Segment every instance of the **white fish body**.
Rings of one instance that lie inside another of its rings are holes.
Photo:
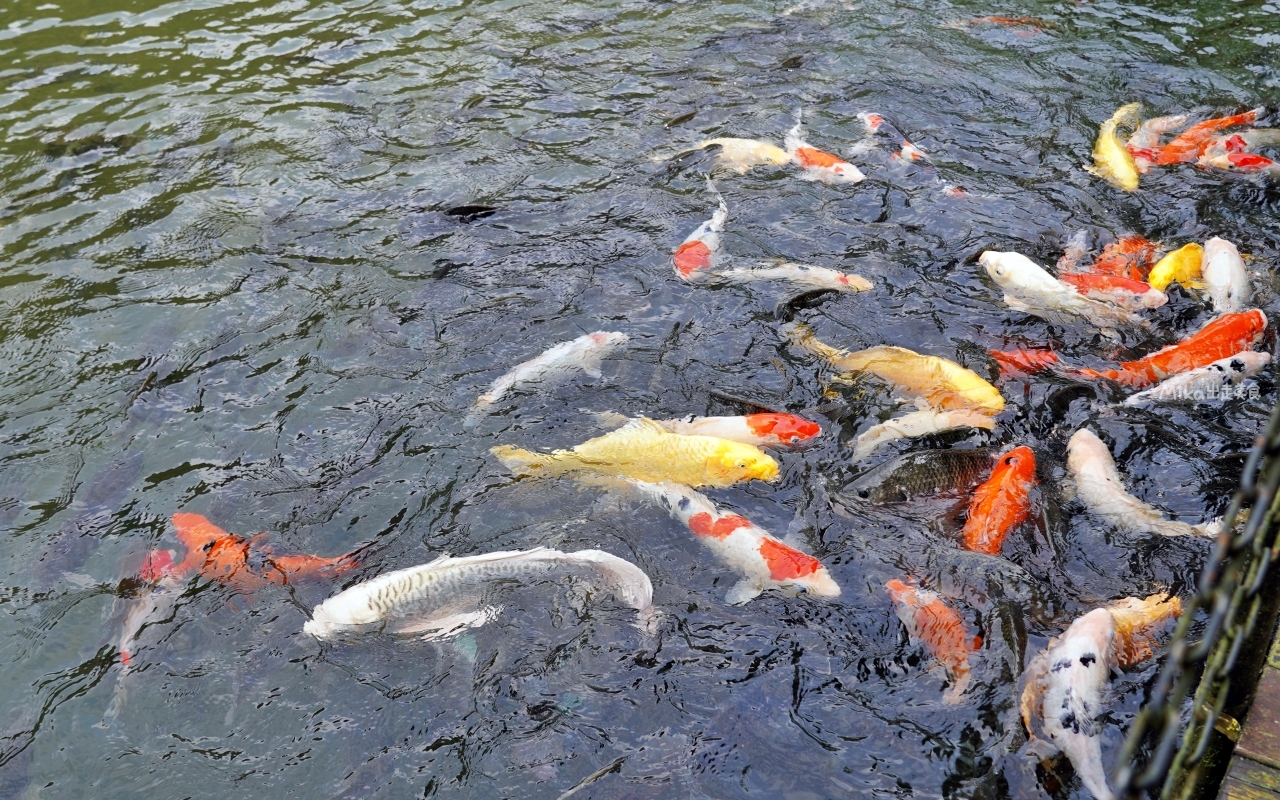
[[[992,278],[1005,292],[1004,301],[1011,309],[1030,314],[1055,323],[1070,324],[1083,319],[1099,327],[1104,333],[1112,332],[1119,327],[1149,327],[1149,322],[1133,313],[1112,305],[1084,297],[1074,287],[1055,278],[1028,258],[1016,252],[984,251],[979,258],[980,263]]]
[[[1191,371],[1177,374],[1163,381],[1155,387],[1137,393],[1124,400],[1125,406],[1138,406],[1162,402],[1200,402],[1222,398],[1225,393],[1224,388],[1234,386],[1264,370],[1271,362],[1271,354],[1264,352],[1245,351]]]
[[[130,670],[137,637],[146,626],[168,619],[173,613],[178,599],[185,590],[185,583],[172,575],[166,575],[141,596],[127,601],[127,608],[120,633],[116,641],[116,646],[125,670]]]
[[[1214,237],[1205,243],[1202,261],[1202,278],[1207,287],[1206,292],[1212,303],[1214,312],[1220,314],[1237,312],[1245,309],[1251,302],[1252,288],[1241,257],[1235,245],[1225,239]]]
[[[772,144],[756,140],[726,137],[704,140],[697,145],[698,150],[713,147],[719,148],[716,158],[717,166],[732,169],[742,174],[754,167],[768,165],[781,166],[791,162],[791,156],[784,150]]]
[[[1168,536],[1197,535],[1215,536],[1219,530],[1217,524],[1193,525],[1168,519],[1160,512],[1127,492],[1107,447],[1093,432],[1082,427],[1072,435],[1067,447],[1067,468],[1078,495],[1090,511],[1110,525],[1117,528]]]
[[[746,603],[768,588],[800,589],[822,597],[840,596],[840,589],[828,572],[817,560],[792,548],[741,516],[721,511],[709,498],[687,486],[670,482],[656,483],[629,481],[649,500],[664,508],[684,525],[724,563],[741,573],[744,577],[727,592],[726,601],[732,605]]]
[[[640,613],[642,629],[652,625],[652,585],[647,575],[632,563],[597,549],[567,553],[541,547],[523,551],[502,551],[460,558],[443,556],[430,563],[391,572],[350,587],[315,607],[303,631],[323,640],[342,634],[381,630],[392,633],[415,634],[431,630],[444,631],[483,624],[496,616],[497,609],[484,603],[485,590],[496,583],[526,576],[540,576],[564,568],[585,567],[606,591]]]
[[[844,292],[865,292],[873,288],[871,283],[861,276],[850,273],[844,273],[824,267],[787,262],[779,262],[771,265],[753,268],[736,268],[718,272],[715,277],[726,282],[742,284],[758,282],[775,282],[808,289],[828,289]]]
[[[1114,796],[1108,785],[1102,761],[1099,717],[1102,711],[1102,693],[1108,682],[1114,661],[1115,626],[1112,616],[1106,609],[1096,609],[1076,619],[1065,632],[1051,640],[1046,648],[1034,658],[1027,671],[1027,682],[1022,705],[1024,720],[1033,734],[1037,718],[1055,746],[1067,755],[1086,789],[1098,800],[1112,800]]]
[[[479,417],[512,390],[537,383],[545,383],[561,380],[580,370],[592,378],[600,378],[601,361],[614,350],[630,340],[626,333],[598,331],[554,346],[537,356],[518,365],[496,380],[478,399],[474,408],[468,418],[468,422],[474,424]]]
[[[879,424],[857,436],[852,462],[858,462],[870,455],[880,446],[900,438],[913,438],[962,427],[970,427],[991,430],[996,423],[990,414],[968,409],[944,410],[922,409]]]

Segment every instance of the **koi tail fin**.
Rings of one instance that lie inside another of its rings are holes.
[[[811,354],[830,361],[841,356],[842,351],[825,344],[818,340],[812,328],[804,323],[792,323],[783,327],[783,332],[795,348],[803,352]]]
[[[966,671],[962,674],[956,676],[953,685],[943,694],[943,702],[949,705],[954,705],[962,702],[962,696],[969,687],[971,680],[971,673]]]
[[[502,445],[491,448],[490,452],[508,469],[516,475],[536,475],[549,473],[555,464],[554,459],[550,456],[533,452],[509,445]]]

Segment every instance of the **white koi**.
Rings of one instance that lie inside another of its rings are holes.
[[[1167,536],[1199,535],[1214,536],[1219,532],[1219,522],[1195,525],[1167,519],[1161,512],[1128,493],[1107,447],[1094,433],[1085,427],[1073,433],[1067,447],[1067,468],[1078,495],[1092,513],[1115,528]]]
[[[1201,266],[1202,278],[1207,287],[1206,292],[1212,303],[1215,313],[1222,314],[1240,311],[1249,306],[1252,296],[1252,287],[1241,257],[1235,245],[1225,239],[1214,237],[1205,243]]]
[[[1185,402],[1198,403],[1223,397],[1223,388],[1237,385],[1246,379],[1255,376],[1271,364],[1272,356],[1266,352],[1245,351],[1191,371],[1177,374],[1165,380],[1153,388],[1136,393],[1124,401],[1125,406],[1139,406],[1163,402]]]
[[[872,290],[873,285],[863,277],[852,273],[844,273],[823,267],[780,261],[767,266],[729,269],[714,274],[713,279],[740,284],[759,282],[774,282],[787,284],[805,289],[827,289],[844,292],[863,292]]]
[[[1084,297],[1072,286],[1055,278],[1028,258],[1016,252],[984,251],[978,260],[991,277],[1005,292],[1004,301],[1009,308],[1060,324],[1070,324],[1083,319],[1100,328],[1104,334],[1113,335],[1117,327],[1149,327],[1150,323],[1133,313],[1106,303]]]
[[[859,435],[856,440],[852,461],[856,463],[871,455],[879,446],[901,438],[914,438],[963,427],[992,430],[996,424],[990,413],[974,409],[940,410],[925,408],[876,425]]]

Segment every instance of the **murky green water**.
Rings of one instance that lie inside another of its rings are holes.
[[[567,446],[597,433],[584,410],[673,415],[738,411],[715,394],[801,411],[823,404],[820,367],[790,352],[777,331],[785,289],[689,287],[672,275],[670,250],[711,213],[702,159],[652,160],[710,135],[780,139],[803,104],[812,143],[840,153],[863,135],[857,112],[879,111],[935,158],[936,166],[895,167],[881,150],[859,159],[868,181],[835,189],[771,169],[719,180],[732,211],[723,246],[737,258],[782,257],[860,272],[877,288],[794,312],[838,345],[902,344],[990,371],[982,349],[1045,343],[1049,327],[1007,312],[971,257],[990,246],[1052,261],[1072,230],[1131,231],[1178,244],[1223,234],[1255,257],[1257,304],[1277,318],[1271,266],[1280,253],[1277,188],[1182,168],[1152,173],[1136,195],[1121,196],[1082,171],[1098,123],[1124,102],[1142,99],[1154,113],[1232,111],[1280,101],[1280,7],[1261,3],[1047,3],[995,8],[931,3],[454,3],[17,2],[0,7],[0,393],[0,609],[1,796],[30,798],[555,797],[610,766],[576,798],[1076,797],[1081,791],[1065,765],[1053,774],[1021,750],[1017,678],[1025,658],[1082,611],[1115,596],[1189,587],[1208,544],[1116,535],[1055,500],[1066,437],[1090,417],[1109,436],[1137,494],[1192,522],[1222,513],[1245,451],[1276,397],[1268,379],[1260,399],[1195,410],[1105,412],[1107,389],[1052,378],[1006,385],[1010,405],[995,432],[914,444],[1032,444],[1044,466],[1046,519],[992,559],[957,551],[945,507],[833,516],[825,483],[846,476],[844,439],[889,411],[883,397],[858,401],[817,447],[784,458],[784,481],[712,492],[771,531],[806,538],[845,590],[836,603],[767,595],[741,608],[722,603],[732,577],[665,514],[560,482],[512,481],[486,451],[494,443]],[[580,607],[551,592],[452,642],[321,646],[300,632],[308,609],[336,588],[326,583],[270,588],[245,597],[196,581],[170,620],[149,628],[134,672],[119,681],[115,587],[153,546],[174,546],[169,515],[194,510],[243,535],[266,530],[280,549],[333,555],[372,540],[365,566],[342,583],[433,558],[520,547],[601,548],[633,560],[651,574],[664,625],[650,641],[631,627],[631,610],[603,599]],[[965,703],[941,704],[942,673],[904,634],[882,585],[906,573],[947,590],[985,641]],[[468,405],[499,373],[550,345],[596,329],[627,331],[633,345],[605,364],[605,377],[520,396],[472,433],[461,426]],[[1110,758],[1154,673],[1153,662],[1118,680],[1104,741]],[[1081,363],[1098,363],[1113,350],[1081,329],[1053,331],[1053,344]],[[1208,317],[1188,296],[1155,314],[1170,339]],[[952,24],[990,13],[1045,19],[1045,28]],[[442,211],[475,202],[502,209],[466,224]],[[965,187],[967,197],[939,193],[941,181]]]

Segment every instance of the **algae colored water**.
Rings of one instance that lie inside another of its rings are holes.
[[[1176,288],[1148,334],[1108,342],[1087,326],[1051,325],[1011,311],[975,259],[984,249],[1017,250],[1051,266],[1069,236],[1137,233],[1172,247],[1220,234],[1246,254],[1257,307],[1280,320],[1273,270],[1280,253],[1280,190],[1274,182],[1183,167],[1157,168],[1129,195],[1084,172],[1099,124],[1125,103],[1203,118],[1280,104],[1280,7],[1266,2],[1027,2],[999,7],[947,2],[528,2],[21,0],[0,6],[0,798],[557,798],[577,788],[574,798],[1074,798],[1087,796],[1065,759],[1043,763],[1027,751],[1018,709],[1022,666],[1076,616],[1116,597],[1191,590],[1210,541],[1129,534],[1104,527],[1061,491],[1066,438],[1087,421],[1107,440],[1133,493],[1187,523],[1220,516],[1277,392],[1265,373],[1253,395],[1194,406],[1116,408],[1125,390],[1052,372],[1000,384],[1008,404],[993,431],[967,430],[885,446],[866,465],[912,449],[1031,445],[1041,466],[1035,520],[1010,536],[999,558],[958,549],[962,497],[834,511],[829,496],[853,477],[847,440],[897,411],[878,383],[826,386],[831,371],[789,347],[781,327],[802,320],[839,347],[894,344],[953,359],[995,380],[987,350],[1050,346],[1073,364],[1095,367],[1169,343],[1212,318],[1198,298]],[[805,414],[825,426],[816,445],[780,456],[781,480],[709,491],[714,501],[819,556],[843,591],[834,600],[769,592],[740,607],[723,602],[737,576],[660,509],[569,480],[515,480],[487,451],[496,444],[564,448],[601,433],[594,412],[671,417],[750,411],[753,405]],[[312,606],[352,582],[435,558],[541,546],[604,550],[637,563],[653,579],[657,632],[642,633],[629,606],[552,580],[511,589],[498,619],[448,640],[317,641],[301,632]],[[780,258],[864,275],[871,292],[807,297],[778,284],[695,286],[676,277],[670,252],[716,208],[705,182],[711,154],[672,155],[710,136],[781,141],[801,106],[810,143],[856,162],[868,180],[838,187],[800,179],[793,167],[716,174],[730,211],[721,247],[739,265]],[[340,577],[239,591],[193,578],[171,612],[144,629],[126,675],[115,644],[145,553],[178,547],[169,517],[191,511],[278,551],[337,556],[363,544],[360,567]],[[884,583],[905,576],[948,595],[981,645],[963,701],[945,704],[946,673],[896,617]],[[603,375],[509,395],[473,428],[462,424],[476,397],[510,366],[594,330],[627,332],[631,342],[603,362]],[[1108,767],[1161,662],[1158,656],[1114,679],[1101,734]],[[932,161],[901,164],[890,138],[855,156],[863,111],[883,114]]]

